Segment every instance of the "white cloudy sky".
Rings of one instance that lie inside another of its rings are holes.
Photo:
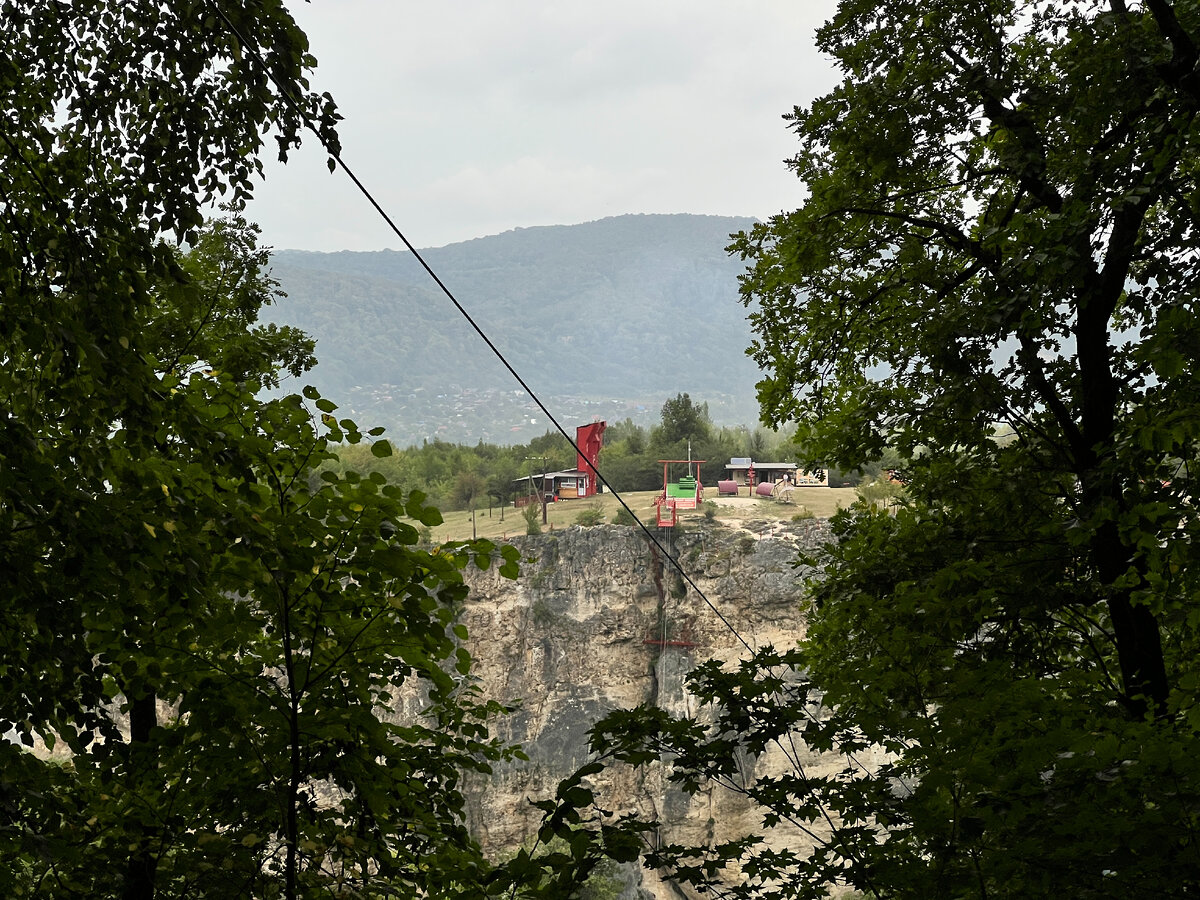
[[[799,204],[802,186],[782,165],[796,145],[780,116],[834,86],[833,66],[813,48],[813,30],[833,12],[833,0],[608,0],[604,4],[537,0],[445,0],[421,3],[392,0],[317,0],[292,5],[319,61],[315,88],[332,92],[343,112],[343,155],[417,247],[438,246],[519,227],[580,222],[630,212],[682,212],[766,217]],[[248,214],[262,226],[264,243],[278,248],[367,250],[402,246],[341,173],[331,175],[315,142],[284,167],[273,165]]]

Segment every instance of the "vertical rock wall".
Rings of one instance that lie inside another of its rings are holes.
[[[752,523],[737,529],[698,519],[673,539],[675,556],[728,625],[676,573],[638,529],[620,526],[581,527],[515,541],[525,558],[519,581],[506,581],[493,570],[471,575],[472,591],[464,615],[477,675],[487,696],[506,702],[521,700],[521,710],[496,724],[495,733],[524,747],[530,761],[499,767],[489,781],[469,786],[469,824],[490,853],[505,853],[533,840],[541,814],[527,800],[551,797],[558,781],[588,760],[587,731],[608,711],[649,702],[676,714],[694,712],[684,676],[707,659],[733,660],[747,653],[729,625],[751,645],[789,646],[804,632],[800,606],[802,583],[811,573],[795,566],[800,549],[816,547],[829,538],[827,521]],[[760,813],[737,794],[720,788],[690,797],[666,784],[660,766],[641,771],[619,769],[598,775],[593,784],[609,809],[632,811],[663,822],[662,841],[703,844],[753,832],[760,827]],[[640,897],[675,898],[692,896],[677,886],[659,882],[655,873],[644,872]],[[747,779],[788,763],[781,756],[745,761]],[[805,758],[806,767],[841,766],[838,758]],[[797,833],[774,838],[786,842],[807,840]]]

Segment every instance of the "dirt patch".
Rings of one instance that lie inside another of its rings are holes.
[[[761,518],[772,519],[790,519],[806,510],[819,518],[829,518],[840,508],[849,506],[856,498],[855,492],[847,489],[823,488],[795,488],[791,493],[790,501],[769,498],[747,497],[724,497],[710,496],[706,498],[718,506],[718,518],[726,519]]]

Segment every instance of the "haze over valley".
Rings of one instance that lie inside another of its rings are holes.
[[[759,372],[744,352],[752,339],[736,281],[745,264],[725,252],[732,233],[751,227],[753,218],[683,215],[626,215],[578,225],[525,228],[420,252],[507,359],[565,426],[600,418],[654,425],[664,400],[682,391],[707,404],[715,424],[751,424],[758,418],[753,389]],[[436,438],[457,443],[521,443],[545,432],[551,424],[409,253],[394,251],[325,253],[282,250],[272,254],[272,273],[288,296],[268,312],[275,321],[301,327],[317,338],[318,367],[304,377],[362,426],[384,425],[394,443],[404,445]]]

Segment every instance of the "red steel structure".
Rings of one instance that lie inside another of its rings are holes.
[[[606,422],[602,421],[577,427],[576,434],[576,444],[578,448],[576,468],[588,476],[583,482],[584,486],[578,497],[589,497],[599,492],[599,480],[596,474],[598,467],[598,459],[603,441],[603,435],[606,429]]]
[[[703,498],[704,488],[699,476],[700,466],[706,461],[689,459],[685,460],[659,460],[663,465],[663,489],[655,502],[657,513],[656,519],[659,527],[674,527],[677,523],[677,510],[696,510]],[[676,482],[669,481],[669,465],[687,463],[687,473]],[[695,476],[691,473],[695,465]]]

